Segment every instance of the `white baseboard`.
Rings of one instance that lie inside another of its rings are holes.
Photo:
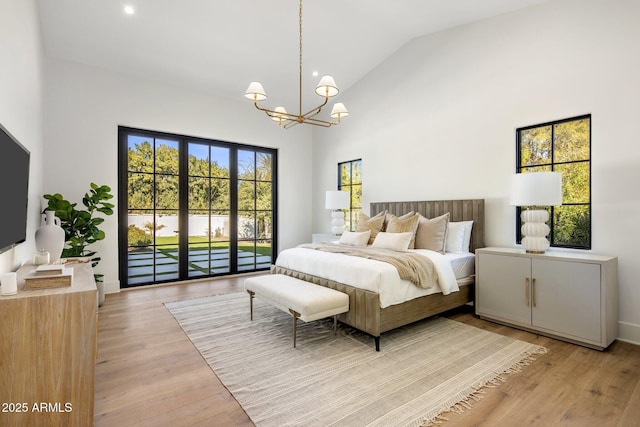
[[[618,336],[618,340],[626,342],[637,345],[640,345],[640,325],[619,321],[618,323],[619,327]]]
[[[105,294],[115,293],[119,293],[120,291],[120,287],[119,280],[115,280],[111,281],[105,281]]]

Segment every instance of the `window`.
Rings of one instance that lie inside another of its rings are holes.
[[[541,171],[554,171],[562,173],[562,183],[563,205],[550,208],[550,226],[551,230],[549,238],[551,246],[572,248],[591,249],[591,243],[591,114],[517,129],[517,173],[523,173]],[[517,241],[521,241],[520,207],[517,211]]]
[[[119,131],[119,161],[120,165],[119,210],[120,282],[125,287],[269,269],[276,251],[276,168],[277,150],[121,127]]]
[[[350,193],[350,207],[345,213],[345,226],[347,230],[354,231],[355,229],[358,216],[362,209],[362,159],[338,163],[338,190],[346,191]]]

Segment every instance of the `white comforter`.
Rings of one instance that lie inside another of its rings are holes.
[[[459,290],[457,282],[449,260],[443,255],[437,252],[421,249],[411,251],[430,258],[434,264],[438,273],[438,284],[430,289],[422,289],[408,281],[400,279],[399,275],[395,267],[390,264],[380,261],[304,248],[292,248],[280,252],[275,265],[309,274],[378,293],[380,297],[380,303],[382,308],[397,304],[422,296],[440,292],[446,295]]]

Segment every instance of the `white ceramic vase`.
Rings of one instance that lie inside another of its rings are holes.
[[[54,262],[59,260],[65,243],[65,233],[60,224],[60,219],[56,217],[54,211],[45,211],[45,225],[36,230],[35,235],[36,249],[44,249],[50,253],[50,262]]]

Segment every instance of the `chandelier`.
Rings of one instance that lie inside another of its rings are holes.
[[[299,5],[299,114],[288,113],[283,106],[279,106],[274,109],[263,108],[257,103],[267,99],[266,93],[261,83],[256,81],[251,82],[244,96],[253,102],[255,107],[259,110],[263,111],[273,120],[278,122],[279,126],[285,129],[299,124],[307,124],[325,127],[339,124],[341,118],[348,116],[349,112],[345,107],[343,103],[335,103],[330,114],[334,121],[320,119],[316,117],[328,102],[330,98],[335,96],[340,92],[332,76],[328,75],[323,76],[315,89],[315,93],[325,99],[322,103],[305,113],[302,112],[302,0],[300,0]]]

